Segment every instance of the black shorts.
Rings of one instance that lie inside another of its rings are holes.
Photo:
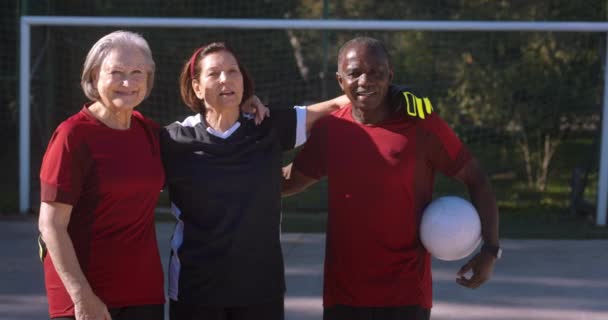
[[[430,309],[426,309],[419,306],[380,307],[354,307],[341,305],[337,305],[324,309],[323,316],[323,320],[430,320]]]
[[[198,320],[198,319],[213,320],[284,320],[284,302],[282,298],[278,300],[266,303],[235,307],[214,307],[191,304],[171,300],[169,310],[170,320]]]
[[[113,320],[164,320],[164,304],[160,304],[158,305],[154,305],[132,306],[117,308],[110,308],[109,312]],[[76,317],[60,317],[58,318],[51,318],[54,320],[74,320]]]

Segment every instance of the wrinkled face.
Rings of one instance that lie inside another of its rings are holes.
[[[125,47],[123,48],[115,48],[106,56],[101,65],[98,72],[94,74],[93,81],[100,95],[100,102],[107,108],[113,111],[123,111],[127,109],[132,109],[139,105],[145,98],[147,90],[147,67],[145,57],[141,51],[134,47]]]
[[[355,108],[360,108],[363,110],[373,110],[383,106],[390,82],[393,74],[386,56],[378,50],[374,50],[364,45],[360,45],[354,44],[344,52],[342,59],[339,63],[336,75],[340,86]]]
[[[235,57],[230,52],[224,51],[218,51],[206,55],[201,61],[201,72],[199,78],[192,83],[195,92],[198,98],[204,100],[206,107],[222,108],[237,107],[240,105],[243,95],[244,86],[243,81],[243,77]]]

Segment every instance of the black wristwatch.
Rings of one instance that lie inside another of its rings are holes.
[[[487,244],[483,244],[481,248],[481,251],[486,252],[490,254],[496,258],[496,259],[500,259],[502,255],[502,249],[498,246]]]

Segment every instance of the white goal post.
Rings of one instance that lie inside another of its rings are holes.
[[[92,26],[190,28],[258,29],[361,30],[377,30],[396,31],[400,30],[435,31],[482,31],[563,32],[608,33],[608,22],[529,22],[507,21],[419,21],[397,20],[336,20],[242,19],[174,18],[102,17],[52,16],[21,16],[20,24],[19,107],[20,105],[19,124],[19,211],[24,214],[30,209],[30,185],[31,181],[30,162],[30,43],[30,27],[35,26]],[[596,226],[606,226],[608,202],[608,80],[608,54],[604,55],[604,84],[601,129],[601,146],[599,166]],[[608,39],[606,52],[608,52]]]

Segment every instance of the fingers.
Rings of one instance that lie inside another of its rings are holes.
[[[254,112],[255,114],[255,121],[256,125],[259,125],[265,118],[270,116],[270,110],[264,106],[262,104],[261,106],[263,107],[257,107]]]
[[[467,278],[463,276],[459,278],[457,278],[456,282],[463,286],[473,289],[480,287],[480,286],[486,282],[489,278],[490,277],[488,272],[484,270],[475,270],[478,268],[474,268],[474,272],[472,276],[468,280]],[[479,268],[482,269],[484,268]]]
[[[92,296],[78,300],[75,304],[75,312],[74,316],[76,320],[112,320],[111,316],[107,307],[97,296],[93,295]]]
[[[263,117],[260,112],[254,112],[255,116],[255,117],[254,121],[256,125],[258,125],[262,122],[263,118]]]
[[[475,262],[475,258],[473,258],[460,268],[458,272],[457,273],[457,277],[456,282],[460,285],[470,288],[474,288],[477,282],[477,274],[474,270]],[[473,275],[469,278],[466,277],[466,273],[473,271]]]
[[[477,288],[482,285],[485,281],[485,279],[478,274],[474,274],[470,279],[468,279],[464,276],[456,279],[456,282],[461,285],[465,287],[473,289]]]
[[[283,177],[285,180],[289,180],[291,176],[292,163],[289,163],[289,164],[283,167],[282,170]]]
[[[336,98],[335,97],[335,102],[341,107],[339,108],[343,108],[350,103],[350,99],[345,95],[343,95]]]
[[[265,119],[263,118],[269,117],[270,113],[269,109],[266,107],[256,95],[252,95],[247,101],[247,105],[243,107],[246,109],[248,113],[255,114],[255,118],[254,121],[257,126]]]
[[[260,100],[257,96],[253,95],[246,100],[242,102],[241,107],[241,112],[250,114],[255,115],[254,122],[258,125],[267,117],[270,115],[270,111]]]
[[[112,318],[107,308],[105,308],[104,316],[104,320],[112,320]]]
[[[492,273],[493,267],[495,259],[491,258],[478,254],[468,262],[458,271],[457,276],[456,282],[461,285],[465,287],[472,288],[476,288],[480,286],[487,281]],[[464,275],[468,272],[473,272],[472,276],[468,278]]]
[[[465,264],[461,267],[457,273],[457,276],[460,277],[464,277],[466,273],[472,270],[472,265],[473,267],[472,260],[471,260]]]
[[[252,96],[246,99],[247,100],[242,101],[241,106],[241,111],[247,113],[253,113],[254,111],[253,104],[255,103],[254,101],[254,97],[256,96]]]

